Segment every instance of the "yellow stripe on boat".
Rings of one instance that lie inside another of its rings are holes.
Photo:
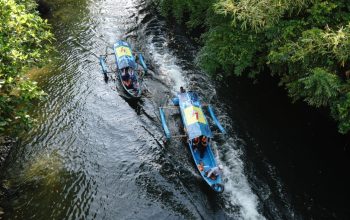
[[[128,56],[132,56],[132,53],[129,47],[121,46],[116,48],[116,53],[117,57]]]
[[[191,106],[184,109],[185,118],[187,123],[187,125],[192,125],[190,124],[199,123],[206,124],[206,119],[205,121],[204,115],[202,109],[194,106]]]

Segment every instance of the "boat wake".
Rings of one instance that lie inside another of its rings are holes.
[[[152,60],[157,73],[160,77],[169,87],[171,95],[179,91],[180,86],[184,87],[188,90],[192,90],[197,91],[204,95],[207,99],[212,100],[215,95],[215,89],[213,84],[209,78],[195,68],[190,62],[194,62],[193,57],[189,59],[178,54],[194,54],[194,51],[176,51],[168,45],[188,44],[189,42],[182,42],[183,37],[178,41],[178,36],[169,34],[171,31],[166,29],[164,22],[154,17],[142,25],[143,29],[142,32],[146,33],[145,40],[146,50],[149,54],[149,59]],[[225,191],[222,196],[224,199],[224,207],[227,217],[238,219],[265,219],[259,212],[259,205],[257,196],[253,192],[247,179],[244,173],[244,163],[242,159],[243,152],[236,146],[232,146],[235,142],[232,134],[228,134],[228,139],[222,140],[218,143],[214,141],[214,149],[217,154],[217,158],[224,167],[224,173]],[[219,108],[218,116],[223,111]],[[188,160],[192,159],[188,153]],[[188,168],[195,170],[194,166]],[[215,105],[216,103],[210,103]],[[204,82],[205,84],[199,82]]]

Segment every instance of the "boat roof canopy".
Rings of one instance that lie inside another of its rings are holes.
[[[127,67],[130,67],[134,69],[136,68],[136,64],[134,56],[132,55],[132,51],[130,46],[127,42],[123,41],[119,40],[121,41],[117,41],[114,45],[114,50],[116,58],[116,64],[117,62],[118,69],[123,69]]]
[[[199,102],[198,95],[194,92],[188,92],[184,93],[178,93],[180,111],[183,118],[185,129],[186,127],[187,134],[189,139],[192,139],[201,136],[201,135],[206,136],[211,138],[213,136],[208,123],[201,107],[200,100]]]

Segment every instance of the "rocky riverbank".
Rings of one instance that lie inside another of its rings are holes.
[[[0,170],[3,165],[9,153],[11,148],[14,144],[15,140],[7,136],[0,136]]]
[[[15,142],[15,140],[7,136],[0,136],[0,172],[11,149]],[[5,191],[3,190],[3,186],[1,182],[0,183],[0,199],[5,195]],[[4,214],[4,210],[0,205],[0,220],[4,217],[2,217]]]

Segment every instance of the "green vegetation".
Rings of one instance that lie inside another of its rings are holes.
[[[302,100],[315,107],[325,106],[330,109],[330,114],[338,123],[340,133],[348,133],[350,128],[350,5],[347,0],[297,0],[293,1],[287,0],[210,0],[206,1],[192,0],[155,0],[162,14],[168,18],[175,19],[178,23],[185,24],[189,30],[204,30],[201,38],[202,48],[199,54],[198,64],[210,74],[216,75],[220,72],[224,76],[233,74],[238,76],[243,75],[254,78],[259,74],[268,72],[280,78],[280,85],[285,87],[293,101]]]
[[[38,66],[44,61],[51,48],[49,43],[54,38],[49,30],[50,28],[46,20],[43,20],[36,11],[37,6],[34,0],[0,0],[0,132],[6,132],[18,130],[31,124],[32,121],[28,113],[29,109],[35,101],[41,98],[45,93],[39,89],[35,82],[29,80],[25,75],[26,71],[33,67]]]

